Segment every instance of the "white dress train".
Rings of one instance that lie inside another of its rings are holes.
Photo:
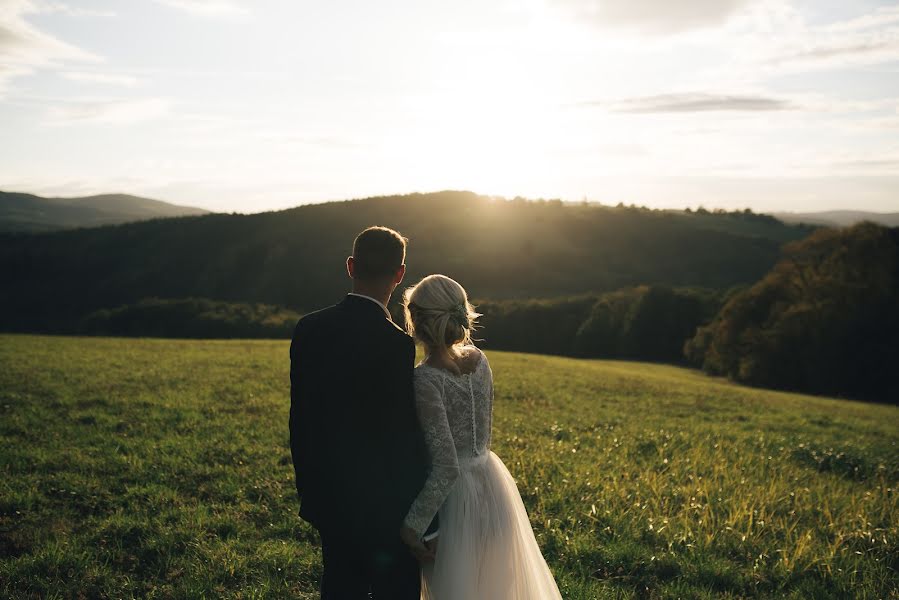
[[[415,372],[416,405],[432,461],[432,469],[423,489],[410,508],[405,523],[421,535],[439,511],[439,537],[437,559],[423,570],[422,600],[494,600],[561,599],[560,592],[538,546],[524,506],[514,480],[498,456],[490,451],[493,393],[492,373],[485,355],[472,346],[465,349],[479,354],[477,367],[469,374],[457,375],[426,365],[420,365]]]

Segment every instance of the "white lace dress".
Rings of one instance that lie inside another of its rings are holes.
[[[467,349],[479,355],[476,367],[470,374],[457,375],[423,364],[416,368],[414,377],[417,408],[432,462],[432,470],[422,490],[410,508],[404,523],[422,535],[439,510],[439,543],[436,562],[423,570],[422,598],[426,600],[446,600],[561,599],[559,590],[537,544],[524,506],[514,481],[503,463],[490,449],[493,395],[493,378],[486,356],[473,346]]]

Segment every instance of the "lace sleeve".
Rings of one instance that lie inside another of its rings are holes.
[[[423,488],[414,501],[405,517],[404,524],[422,536],[448,495],[459,475],[459,465],[453,438],[451,432],[441,391],[433,379],[416,375],[415,382],[416,408],[431,461],[431,469]]]

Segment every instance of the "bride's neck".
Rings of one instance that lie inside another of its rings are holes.
[[[453,371],[459,371],[458,360],[461,356],[458,349],[454,346],[448,347],[442,346],[440,347],[428,347],[426,350],[425,362],[434,365],[441,365]]]

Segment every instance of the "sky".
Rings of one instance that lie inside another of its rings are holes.
[[[557,198],[660,207],[751,208],[758,211],[852,209],[899,212],[899,3],[866,0],[382,0],[0,0],[0,190],[67,196],[121,191],[219,211],[256,212],[307,203],[378,195],[463,189],[491,195]]]

